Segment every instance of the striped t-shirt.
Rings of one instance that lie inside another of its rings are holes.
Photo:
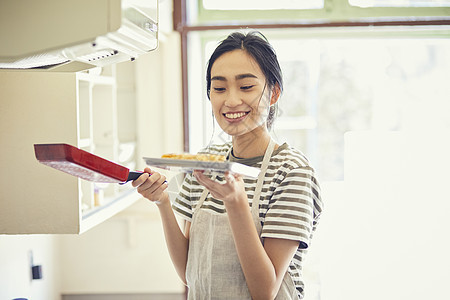
[[[261,238],[279,238],[299,241],[299,247],[291,262],[288,270],[297,288],[299,299],[303,298],[304,284],[302,278],[302,262],[321,213],[323,205],[320,194],[320,188],[315,176],[314,170],[309,164],[305,156],[299,151],[285,143],[276,149],[273,153],[266,172],[260,198],[259,209],[259,214],[262,227]],[[192,175],[188,174],[173,205],[174,210],[184,219],[191,222],[193,212],[202,194],[203,188]],[[201,209],[208,209],[218,214],[226,213],[223,201],[212,198],[209,193],[203,204]],[[246,159],[233,157],[232,150],[228,160],[259,168],[261,167],[263,156]],[[231,147],[231,143],[212,145],[200,153],[226,155]],[[251,207],[257,179],[244,177],[245,190],[247,193],[250,207]],[[216,180],[223,182],[224,178],[219,175]]]

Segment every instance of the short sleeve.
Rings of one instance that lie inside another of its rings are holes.
[[[185,178],[178,194],[172,206],[173,210],[181,217],[187,221],[191,222],[193,211],[192,207],[193,207],[191,199],[192,199],[191,193],[192,185],[192,178],[193,180],[192,174],[188,174]]]
[[[284,176],[276,187],[269,202],[268,210],[265,217],[261,235],[264,238],[279,238],[300,241],[300,248],[308,248],[312,233],[321,211],[321,204],[319,187],[315,178],[313,169],[309,167],[291,168]]]

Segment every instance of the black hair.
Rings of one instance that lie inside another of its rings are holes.
[[[282,72],[275,51],[264,35],[258,31],[251,31],[247,33],[237,32],[232,33],[219,44],[208,61],[206,74],[207,88],[207,96],[210,100],[211,78],[211,70],[214,63],[220,56],[228,52],[236,50],[244,50],[256,61],[266,78],[268,88],[272,89],[277,83],[281,93],[283,90],[283,85]],[[275,113],[275,107],[271,107],[267,121],[269,129],[271,127]]]

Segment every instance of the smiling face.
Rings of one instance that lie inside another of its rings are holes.
[[[256,129],[266,129],[266,123],[269,107],[271,100],[271,94],[267,85],[266,87],[266,79],[257,62],[244,50],[233,50],[222,55],[213,63],[211,70],[211,81],[210,98],[214,115],[220,127],[228,134],[234,137],[252,132]]]

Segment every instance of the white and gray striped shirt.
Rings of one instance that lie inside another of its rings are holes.
[[[289,267],[289,272],[297,288],[299,299],[303,298],[302,261],[318,222],[323,206],[320,194],[320,188],[313,169],[304,155],[299,151],[285,143],[275,150],[270,160],[263,184],[259,206],[259,214],[262,227],[261,238],[279,238],[299,241],[299,247]],[[190,222],[192,218],[192,214],[202,194],[203,188],[192,175],[188,173],[179,194],[173,206],[174,210],[183,218]],[[226,213],[223,202],[213,198],[209,194],[202,205],[202,209],[209,209],[215,213]],[[200,153],[226,155],[231,147],[231,142],[220,145],[212,145]],[[262,163],[263,156],[246,159],[235,158],[231,153],[229,160],[260,168]],[[250,207],[251,206],[256,186],[257,179],[244,178],[245,189],[247,193]],[[224,181],[223,176],[218,176],[215,180]]]

